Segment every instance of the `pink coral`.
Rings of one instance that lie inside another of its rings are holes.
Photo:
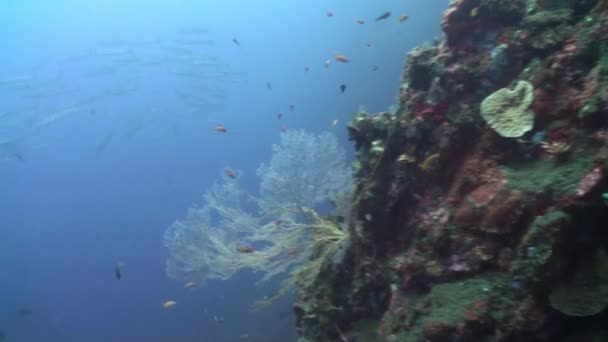
[[[576,193],[576,197],[582,197],[586,195],[590,192],[600,183],[603,178],[603,172],[601,167],[595,167],[581,179],[577,188]]]

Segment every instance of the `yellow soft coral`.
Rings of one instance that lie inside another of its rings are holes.
[[[258,308],[270,304],[277,298],[292,289],[306,289],[312,284],[324,266],[338,257],[341,249],[348,240],[348,233],[337,223],[331,220],[320,217],[317,212],[309,208],[300,208],[297,214],[299,221],[289,219],[278,224],[273,223],[270,229],[263,230],[257,239],[269,240],[268,236],[272,236],[272,240],[275,244],[259,253],[264,255],[264,259],[259,266],[263,269],[265,275],[257,284],[262,284],[280,274],[287,272],[288,276],[282,283],[278,293],[255,304]]]

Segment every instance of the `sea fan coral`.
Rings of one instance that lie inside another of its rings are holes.
[[[261,197],[253,196],[239,187],[236,179],[228,177],[221,183],[216,184],[204,195],[203,203],[190,209],[186,218],[175,222],[165,231],[164,242],[171,256],[167,263],[167,275],[179,279],[228,279],[240,270],[249,269],[262,273],[259,285],[278,276],[287,276],[280,291],[264,302],[270,302],[294,287],[305,287],[313,281],[324,264],[337,256],[338,252],[348,238],[348,232],[335,220],[322,218],[313,207],[332,201],[342,218],[347,216],[352,197],[349,170],[346,166],[344,152],[338,145],[334,136],[328,133],[315,135],[300,130],[281,134],[281,145],[274,145],[274,153],[268,165],[262,165],[258,170]]]
[[[350,171],[346,165],[344,149],[340,148],[335,137],[329,133],[325,133],[318,135],[307,133],[302,130],[285,132],[281,134],[281,145],[273,145],[273,156],[269,164],[263,164],[258,168],[257,173],[260,179],[260,192],[264,207],[266,211],[283,210],[289,207],[296,208],[303,206],[314,208],[348,187],[351,181]]]

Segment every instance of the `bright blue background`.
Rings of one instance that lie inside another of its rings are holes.
[[[186,211],[221,174],[226,165],[243,172],[248,188],[256,190],[255,168],[270,157],[271,145],[277,142],[281,124],[290,129],[302,128],[314,132],[333,130],[347,147],[345,124],[360,105],[371,111],[385,110],[394,103],[406,54],[413,47],[440,34],[440,14],[449,1],[354,0],[330,1],[240,0],[204,1],[184,0],[148,1],[4,0],[0,6],[0,81],[24,76],[31,80],[21,89],[0,90],[0,139],[17,139],[6,147],[0,169],[0,329],[10,341],[238,341],[240,333],[248,333],[250,341],[288,341],[294,338],[289,303],[254,314],[247,313],[251,302],[265,293],[253,288],[254,277],[245,273],[228,282],[210,283],[193,291],[183,290],[183,284],[166,277],[163,267],[168,254],[162,245],[162,233],[174,220],[183,217]],[[180,28],[204,27],[215,44],[197,49],[197,53],[208,53],[244,76],[215,83],[223,95],[213,103],[193,109],[175,97],[175,90],[192,92],[192,83],[172,76],[176,55],[158,46],[180,38]],[[128,65],[104,74],[90,75],[111,65],[104,56],[85,57],[115,40],[153,43],[145,47],[131,46],[139,59],[155,60],[171,54],[172,58],[155,66]],[[129,93],[79,105],[78,111],[48,125],[36,126],[45,117],[115,86],[130,88]],[[112,267],[120,261],[125,263],[123,280],[116,281]],[[352,62],[338,65],[333,59],[335,52],[348,55]],[[179,305],[164,311],[160,303],[173,298]],[[374,18],[387,10],[394,16],[376,24]],[[226,135],[210,130],[218,123],[229,129]],[[400,13],[410,14],[407,23],[396,22]],[[24,317],[16,312],[29,307],[34,313]],[[225,317],[225,324],[215,324],[213,315]],[[105,136],[113,137],[105,149],[100,147]],[[348,85],[344,95],[338,90],[341,83]],[[326,59],[333,61],[328,70],[322,67]],[[282,122],[277,122],[276,113],[285,112]],[[354,23],[359,18],[367,20],[365,26]],[[336,128],[329,125],[335,118],[340,120]],[[266,80],[272,83],[273,91],[266,89]],[[32,96],[37,90],[48,95]],[[236,36],[241,47],[231,42]],[[53,89],[66,90],[59,95]]]

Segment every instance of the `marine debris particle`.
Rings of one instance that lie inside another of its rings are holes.
[[[350,60],[346,55],[340,54],[336,54],[335,56],[335,60],[342,63],[346,63],[350,61]]]
[[[214,127],[213,130],[220,133],[227,133],[227,129],[222,125],[218,125]]]
[[[250,254],[248,253],[252,253],[256,250],[251,246],[245,245],[238,245],[236,248],[237,251],[241,253]]]
[[[176,305],[177,303],[176,301],[172,300],[168,300],[162,303],[162,307],[165,309],[168,309]]]
[[[384,20],[390,17],[391,16],[391,12],[386,12],[382,14],[375,19],[377,23],[378,22]]]
[[[534,112],[530,111],[530,106],[534,98],[533,91],[533,87],[528,81],[519,81],[514,89],[503,88],[486,97],[481,104],[481,114],[484,119],[489,125],[493,129],[499,134],[504,137],[509,137],[513,138],[520,137],[532,129],[534,124]]]
[[[189,281],[184,284],[184,288],[187,289],[192,289],[197,287],[198,285],[198,283],[194,281]]]
[[[122,271],[123,263],[120,262],[116,264],[114,270],[114,274],[116,279],[119,280],[122,278]]]
[[[227,167],[224,171],[224,173],[227,177],[231,179],[235,179],[236,178],[236,174],[232,169],[228,168]]]

